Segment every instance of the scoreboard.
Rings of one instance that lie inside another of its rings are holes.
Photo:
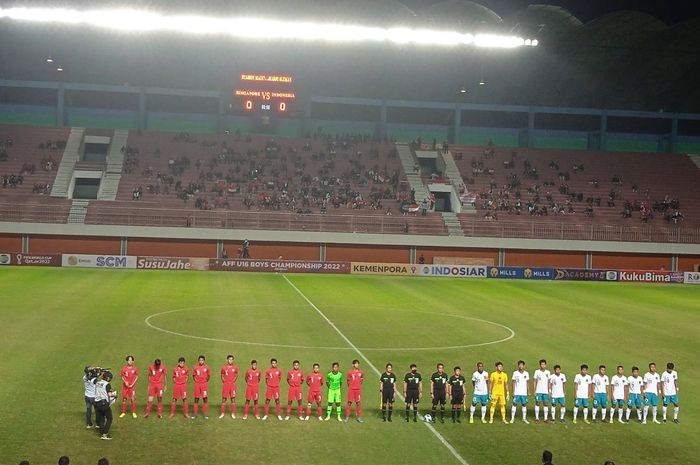
[[[288,112],[296,99],[296,93],[294,89],[294,77],[290,75],[280,75],[262,74],[242,73],[233,94],[235,104],[245,112],[264,114],[277,114],[282,115]]]

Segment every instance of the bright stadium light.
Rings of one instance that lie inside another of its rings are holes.
[[[0,8],[0,19],[75,25],[79,24],[125,32],[140,33],[163,31],[204,35],[225,35],[240,39],[293,40],[339,43],[353,43],[368,42],[450,47],[463,46],[472,46],[490,48],[514,48],[522,46],[538,46],[537,41],[519,37],[490,34],[473,34],[448,31],[396,27],[387,29],[383,28],[355,25],[294,21],[287,21],[240,17],[232,18],[215,18],[192,15],[163,15],[142,10],[122,9],[110,9],[83,11],[57,8]]]

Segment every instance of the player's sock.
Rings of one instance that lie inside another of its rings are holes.
[[[413,409],[413,415],[414,421],[417,420],[418,410],[418,405],[416,404],[414,404]]]
[[[665,406],[662,406],[662,412],[663,420],[666,421],[667,419],[667,406],[663,405]]]
[[[345,409],[345,416],[346,418],[350,416],[351,406],[352,405],[347,405]]]
[[[176,410],[176,402],[172,402],[170,411],[171,415],[174,415]]]
[[[584,407],[583,411],[584,413],[584,420],[587,420],[588,418],[588,408]]]
[[[445,415],[445,406],[443,405],[441,405],[440,410],[440,416],[441,420],[443,420]]]
[[[361,406],[358,402],[356,405],[356,416],[357,418],[361,418],[362,407]],[[414,415],[415,417],[415,412]]]
[[[652,408],[653,418],[654,421],[657,421],[657,406],[653,406]]]
[[[137,405],[135,401],[133,401],[131,405],[131,409],[132,413],[136,413],[137,409]]]
[[[461,414],[462,412],[461,408],[457,407],[456,410],[457,419],[460,419],[461,418]]]
[[[388,410],[388,419],[391,420],[393,411],[393,405],[389,405]]]
[[[490,415],[490,419],[492,420],[494,419],[495,409],[495,405],[492,404],[490,407],[489,411]]]
[[[281,405],[278,403],[276,403],[275,408],[277,416],[281,416]]]
[[[189,406],[187,401],[183,401],[184,410],[184,414],[185,416],[189,416]]]
[[[606,417],[607,410],[606,408],[602,408],[601,413],[601,417],[602,421],[605,421]]]
[[[544,417],[544,421],[547,422],[548,420],[549,409],[545,406],[543,408]]]
[[[267,402],[264,406],[264,415],[267,416],[268,416],[269,412],[269,405]]]
[[[322,416],[322,412],[323,410],[321,406],[317,406],[317,416]]]
[[[535,416],[535,420],[538,421],[539,419],[539,415],[540,407],[537,405],[536,404],[534,408]]]
[[[561,407],[560,412],[560,418],[562,421],[565,417],[566,412],[566,408],[565,407]],[[555,417],[554,413],[552,416],[553,420]]]
[[[163,404],[162,402],[158,402],[157,407],[157,414],[160,416],[162,416],[163,410]]]
[[[677,407],[674,407],[674,420],[678,420],[679,408],[679,406],[675,406]]]
[[[406,419],[408,419],[410,415],[410,405],[406,403],[405,412]]]
[[[220,407],[220,412],[222,415],[225,414],[226,410],[226,404],[222,402],[221,406]]]
[[[303,406],[301,403],[299,403],[297,409],[298,416],[300,417],[302,416],[304,411]]]
[[[592,410],[592,418],[595,422],[597,414],[597,409],[595,406]]]
[[[237,412],[237,406],[235,402],[235,401],[230,404],[230,411],[232,414],[236,414]]]
[[[340,417],[341,415],[342,409],[341,405],[337,405],[336,410],[337,416]]]
[[[574,421],[576,421],[578,413],[579,408],[578,407],[574,407],[573,413],[573,417]]]
[[[642,416],[643,417],[641,409],[638,408],[637,410],[637,414],[638,420],[642,420]]]
[[[126,413],[126,402],[122,402],[121,407],[121,413]]]
[[[381,410],[382,414],[382,418],[385,419],[386,419],[387,408],[386,404],[382,404]]]
[[[152,402],[148,401],[150,402],[147,402],[146,410],[146,414],[150,414],[152,409]]]
[[[630,417],[631,411],[632,410],[628,408],[625,413],[626,419],[628,422]]]
[[[484,420],[485,420],[486,416],[486,406],[483,406],[482,404],[481,411],[481,419]]]
[[[329,403],[327,407],[327,415],[329,418],[332,412],[333,406],[333,405]]]
[[[474,415],[476,408],[473,404],[470,408],[470,420],[473,420]]]
[[[517,408],[514,404],[511,409],[511,422],[513,422],[514,421],[517,409]]]
[[[199,411],[199,403],[197,402],[196,401],[193,405],[193,410],[194,416],[197,416]]]
[[[524,405],[522,408],[522,417],[523,421],[526,421],[527,409]]]
[[[259,406],[258,404],[254,404],[254,413],[257,418],[259,415]]]
[[[244,404],[243,409],[244,416],[246,416],[247,418],[249,411],[249,404],[245,403],[247,404]]]
[[[456,417],[456,413],[454,407],[452,407],[451,412],[451,418],[453,422],[455,421]]]
[[[618,408],[618,421],[622,421],[623,411],[622,407]],[[629,415],[626,416],[629,417]]]
[[[311,412],[311,406],[307,406],[306,411],[306,416],[310,416]],[[320,415],[321,414],[317,415],[320,416]]]
[[[648,406],[644,406],[643,411],[643,421],[646,421],[648,414],[649,407]]]
[[[556,418],[556,408],[557,407],[553,406],[551,408],[551,416],[553,420]]]
[[[208,417],[209,407],[209,406],[208,402],[203,404],[203,413],[205,417]]]
[[[291,410],[292,408],[290,404],[288,404],[286,408],[286,416],[290,416]]]
[[[506,408],[503,404],[500,409],[501,415],[503,421],[506,421]]]

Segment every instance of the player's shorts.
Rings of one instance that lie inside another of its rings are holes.
[[[342,402],[341,397],[341,390],[339,389],[329,389],[328,392],[328,400],[327,400],[329,404],[335,403],[339,404]]]
[[[136,396],[136,392],[135,387],[128,388],[124,387],[122,387],[122,398],[130,399],[131,398]]]
[[[350,402],[354,402],[356,403],[361,401],[361,390],[357,389],[353,389],[348,391],[348,401]]]
[[[506,404],[506,400],[504,395],[502,394],[493,394],[490,400],[491,405],[494,406],[498,405],[503,406],[507,405]]]
[[[245,400],[248,401],[257,401],[259,398],[259,387],[257,386],[252,387],[247,385],[245,393]]]
[[[561,406],[565,406],[565,397],[554,397],[553,396],[551,405],[553,406],[557,406],[557,405]]]
[[[432,404],[435,405],[439,404],[444,405],[446,404],[446,393],[443,389],[443,391],[434,391],[433,394]]]
[[[474,395],[472,399],[472,405],[476,406],[476,405],[480,403],[483,406],[487,405],[489,401],[489,396],[487,395]]]
[[[194,397],[197,398],[207,398],[208,396],[208,384],[206,383],[197,383],[195,384],[194,393]]]
[[[528,401],[528,396],[517,395],[513,397],[513,405],[527,405]]]
[[[593,406],[596,407],[607,408],[608,404],[608,397],[606,393],[595,393],[594,396],[593,402]]]
[[[589,399],[587,398],[576,398],[575,401],[575,407],[581,407],[588,408],[589,406]]]
[[[611,403],[611,407],[615,407],[622,408],[625,404],[624,399],[613,399]]]
[[[452,405],[459,405],[463,403],[464,401],[464,392],[462,391],[457,391],[452,393],[451,402]]]
[[[669,403],[670,403],[676,406],[679,406],[678,395],[667,395],[669,396],[664,396],[663,401],[663,405],[668,407]]]
[[[311,404],[315,402],[317,403],[321,403],[322,399],[322,395],[320,391],[309,391],[307,397],[307,403]]]
[[[233,383],[227,383],[222,385],[222,398],[224,399],[231,398],[235,398],[236,396],[236,385]]]
[[[185,384],[175,384],[173,387],[173,399],[183,399],[187,398],[187,385]]]
[[[394,403],[395,399],[395,393],[393,389],[390,390],[384,391],[383,391],[381,395],[382,397],[382,403],[386,404],[387,403]]]
[[[164,390],[164,386],[161,384],[149,384],[148,389],[148,396],[151,397],[162,397],[163,395]]]
[[[418,403],[420,398],[420,394],[418,390],[407,390],[406,394],[405,401],[408,404],[416,404]]]
[[[293,387],[288,388],[288,400],[291,401],[302,401],[303,397],[301,387],[297,386]]]
[[[272,387],[268,386],[266,390],[266,400],[279,400],[280,398],[280,390],[279,386],[275,387]]]
[[[549,403],[550,401],[550,399],[549,394],[545,393],[538,393],[535,395],[536,399],[535,399],[537,403]]]
[[[646,393],[644,404],[648,406],[650,405],[653,406],[657,406],[658,404],[658,395],[654,393]]]
[[[629,396],[628,402],[627,404],[628,408],[636,407],[638,408],[642,406],[643,405],[642,396],[641,394],[637,393],[630,393]]]

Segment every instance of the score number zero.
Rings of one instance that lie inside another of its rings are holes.
[[[283,102],[278,102],[276,106],[276,110],[280,112],[286,112],[287,108],[286,102],[282,101]],[[247,111],[252,111],[254,107],[254,104],[253,100],[246,100],[244,103],[244,109]],[[260,103],[260,109],[264,111],[268,111],[272,110],[272,105],[269,103]]]

